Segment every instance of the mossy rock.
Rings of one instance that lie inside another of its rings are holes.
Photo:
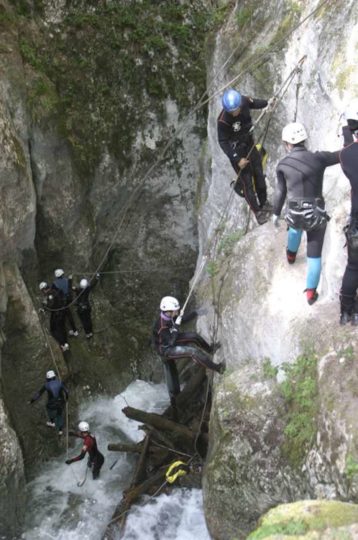
[[[313,500],[306,500],[289,504],[281,505],[271,510],[264,516],[260,520],[258,528],[248,536],[248,540],[302,538],[306,539],[321,538],[324,531],[340,527],[349,526],[358,522],[358,505],[350,504],[337,501]],[[353,538],[347,530],[346,538]],[[342,535],[335,537],[345,538],[341,529]]]

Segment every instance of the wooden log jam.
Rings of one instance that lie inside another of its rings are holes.
[[[142,452],[143,442],[141,442],[137,444],[119,443],[109,443],[107,447],[108,451],[114,451],[132,453],[136,453],[140,454]]]
[[[157,429],[163,431],[168,431],[181,437],[189,443],[193,442],[196,438],[196,434],[189,428],[162,416],[155,413],[148,413],[132,407],[126,407],[121,411],[129,418],[148,425],[152,426]]]

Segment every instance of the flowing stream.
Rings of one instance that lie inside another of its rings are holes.
[[[135,462],[133,457],[127,454],[110,452],[106,450],[108,442],[138,442],[144,437],[143,432],[138,429],[139,424],[126,418],[120,410],[127,405],[160,413],[168,406],[167,386],[137,380],[129,385],[125,391],[113,398],[101,398],[85,403],[78,414],[80,418],[89,422],[92,432],[96,435],[98,447],[105,457],[105,462],[102,468],[100,479],[93,482],[90,470],[86,477],[87,465],[87,458],[69,466],[65,465],[66,453],[65,448],[63,455],[43,465],[36,479],[29,483],[27,489],[28,500],[25,529],[22,538],[28,540],[100,540],[115,507],[120,501],[123,489],[129,484]],[[201,490],[177,488],[170,496],[163,494],[143,504],[143,500],[133,508],[127,519],[125,534],[123,538],[127,540],[209,540],[210,536],[207,530],[204,517]],[[81,447],[81,441],[75,437],[75,445],[69,447],[69,457],[78,455]],[[87,477],[82,487],[77,486]]]

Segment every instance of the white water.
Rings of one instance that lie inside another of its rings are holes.
[[[28,540],[99,540],[102,535],[115,507],[121,499],[123,489],[128,486],[131,476],[134,462],[132,457],[121,453],[106,452],[108,442],[123,441],[140,441],[143,437],[143,432],[138,429],[138,423],[127,419],[120,410],[127,405],[161,413],[168,405],[167,391],[164,384],[156,385],[142,381],[135,381],[121,394],[113,398],[101,398],[83,405],[79,413],[80,418],[89,422],[92,431],[96,436],[99,449],[106,456],[99,480],[93,481],[90,471],[82,488],[76,485],[86,476],[86,459],[68,466],[64,462],[66,458],[65,449],[62,456],[54,459],[44,465],[37,478],[28,485],[28,505],[26,519],[26,531],[21,538]],[[153,540],[157,539],[176,540],[210,540],[204,520],[201,490],[176,489],[171,496],[163,494],[145,504],[141,502],[128,516],[124,540]],[[69,456],[78,455],[82,442],[75,438],[76,446],[69,449]],[[108,468],[118,459],[112,470]]]

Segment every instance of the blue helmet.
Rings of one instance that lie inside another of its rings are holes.
[[[240,107],[242,99],[241,94],[237,91],[231,88],[228,88],[224,93],[222,99],[222,104],[224,109],[228,112],[234,111]]]

